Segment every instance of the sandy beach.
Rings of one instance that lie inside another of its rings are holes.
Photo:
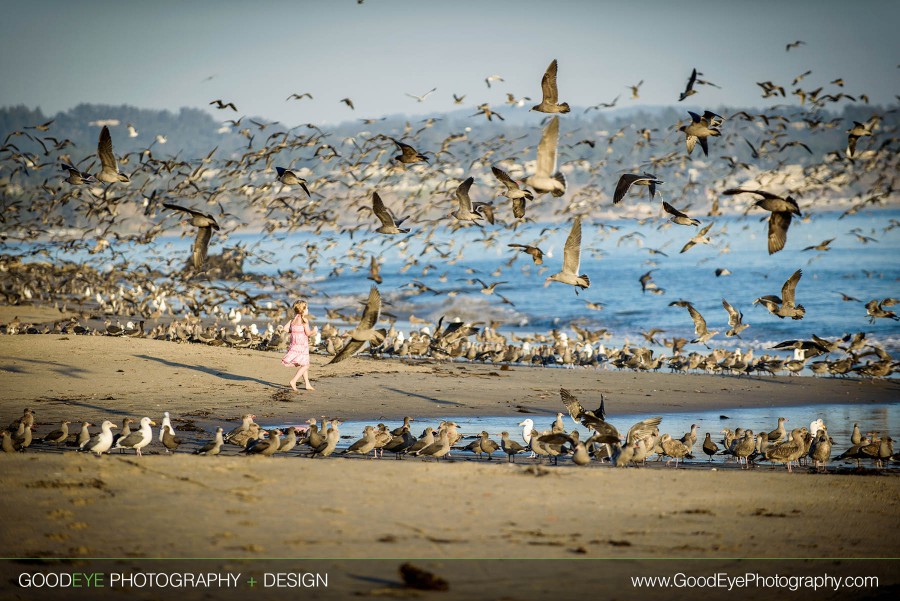
[[[529,575],[532,592],[495,598],[543,598],[566,570],[577,570],[578,562],[558,562],[546,573],[534,566],[537,559],[705,559],[689,568],[703,573],[725,558],[897,558],[896,537],[883,535],[900,527],[900,479],[892,469],[878,475],[818,474],[763,467],[747,474],[733,469],[610,469],[595,463],[587,468],[467,460],[462,456],[451,462],[329,459],[167,456],[156,440],[148,456],[110,455],[99,458],[71,452],[33,452],[1,456],[5,538],[8,557],[81,558],[95,567],[100,558],[220,558],[217,567],[246,559],[255,570],[274,558],[304,558],[336,575],[321,599],[337,593],[403,597],[396,569],[407,558],[443,574],[461,596],[477,595],[479,578],[495,584]],[[103,336],[0,335],[0,367],[3,371],[2,416],[8,424],[30,406],[37,413],[37,437],[56,427],[60,420],[96,422],[148,415],[159,420],[163,411],[211,430],[210,424],[236,420],[245,412],[254,412],[259,423],[297,423],[316,416],[374,422],[410,415],[428,423],[461,416],[527,414],[548,419],[561,409],[560,385],[593,400],[605,393],[609,416],[765,405],[896,402],[900,387],[895,380],[860,381],[800,377],[754,378],[519,367],[356,358],[329,367],[325,356],[313,355],[312,379],[317,391],[293,393],[285,388],[292,371],[280,365],[278,353]],[[490,560],[524,558],[522,563],[502,562],[497,572],[472,558]],[[890,563],[870,562],[866,568],[888,577]],[[636,574],[648,568],[638,560],[628,568]],[[610,567],[598,562],[597,574]]]

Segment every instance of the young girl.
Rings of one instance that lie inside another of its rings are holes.
[[[300,367],[294,378],[290,381],[290,385],[293,390],[298,390],[296,384],[302,376],[306,390],[314,390],[309,381],[308,372],[310,366],[309,351],[309,337],[315,335],[317,331],[316,327],[310,328],[308,314],[308,302],[300,300],[293,305],[294,315],[291,321],[284,325],[283,328],[290,331],[290,346],[287,353],[282,359],[282,365]]]

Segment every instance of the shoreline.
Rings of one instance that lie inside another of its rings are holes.
[[[39,423],[61,419],[100,420],[116,415],[169,411],[175,416],[231,418],[251,409],[263,419],[271,415],[287,421],[325,415],[348,420],[413,417],[500,416],[522,413],[552,415],[565,410],[559,398],[559,387],[570,389],[586,407],[595,407],[604,393],[608,415],[668,413],[752,407],[900,402],[900,379],[866,380],[782,376],[755,378],[721,375],[618,371],[590,368],[565,369],[466,363],[443,363],[431,360],[353,358],[336,365],[325,365],[330,357],[312,354],[311,378],[317,391],[295,393],[286,388],[292,372],[280,364],[281,353],[131,338],[47,334],[0,336],[0,364],[5,380],[0,396],[3,413],[17,418],[25,405],[37,410]]]

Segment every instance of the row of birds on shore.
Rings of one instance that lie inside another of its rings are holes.
[[[381,457],[386,450],[400,460],[405,455],[438,459],[451,456],[452,451],[468,452],[490,460],[498,450],[514,463],[516,455],[528,453],[539,461],[545,458],[557,465],[560,456],[571,456],[571,462],[582,467],[594,460],[620,467],[647,463],[648,457],[667,458],[666,465],[694,458],[694,449],[698,441],[698,427],[695,423],[680,439],[660,432],[661,417],[646,418],[631,426],[624,437],[605,419],[605,397],[596,410],[587,410],[569,390],[560,388],[561,399],[573,421],[587,429],[589,437],[582,439],[577,428],[567,432],[561,411],[547,429],[539,432],[533,419],[528,418],[519,423],[523,444],[512,439],[508,431],[502,432],[499,444],[485,430],[463,447],[464,437],[455,421],[445,420],[437,427],[426,427],[419,438],[412,434],[412,417],[406,416],[401,425],[391,430],[384,424],[365,426],[361,438],[341,450],[340,419],[308,419],[305,425],[266,429],[254,420],[256,415],[244,413],[241,423],[229,431],[219,426],[213,439],[192,449],[195,455],[220,455],[227,444],[239,447],[242,454],[270,457],[277,453],[286,454],[296,448],[310,457],[327,457],[333,454]],[[884,461],[900,461],[900,456],[894,454],[892,438],[872,431],[863,436],[858,425],[854,424],[851,440],[852,446],[842,454],[832,457],[832,440],[822,419],[814,420],[809,426],[786,430],[784,417],[780,417],[774,431],[754,433],[749,428],[723,429],[718,444],[708,431],[700,447],[710,460],[722,455],[735,459],[743,470],[760,461],[785,464],[788,471],[808,458],[814,461],[816,471],[825,471],[830,460],[856,460],[870,459],[876,467],[884,467]],[[46,445],[66,445],[98,455],[117,450],[133,450],[138,457],[153,442],[155,421],[148,417],[141,418],[138,429],[130,430],[135,421],[127,416],[123,419],[121,432],[114,434],[115,424],[108,420],[103,422],[99,433],[91,434],[89,422],[83,422],[79,433],[69,433],[68,420],[39,440]],[[27,450],[33,442],[34,412],[27,407],[21,417],[11,423],[2,433],[2,450],[7,453]],[[175,433],[169,413],[165,411],[157,438],[167,453],[175,452],[185,441]]]

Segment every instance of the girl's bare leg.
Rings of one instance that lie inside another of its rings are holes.
[[[315,390],[311,385],[308,377],[309,365],[304,365],[306,366],[301,367],[297,375],[302,377],[304,381],[306,390],[311,390],[309,391]]]
[[[296,385],[300,378],[305,376],[304,370],[308,370],[308,366],[301,366],[294,378],[290,382],[290,386],[293,390],[298,391],[298,389]]]

